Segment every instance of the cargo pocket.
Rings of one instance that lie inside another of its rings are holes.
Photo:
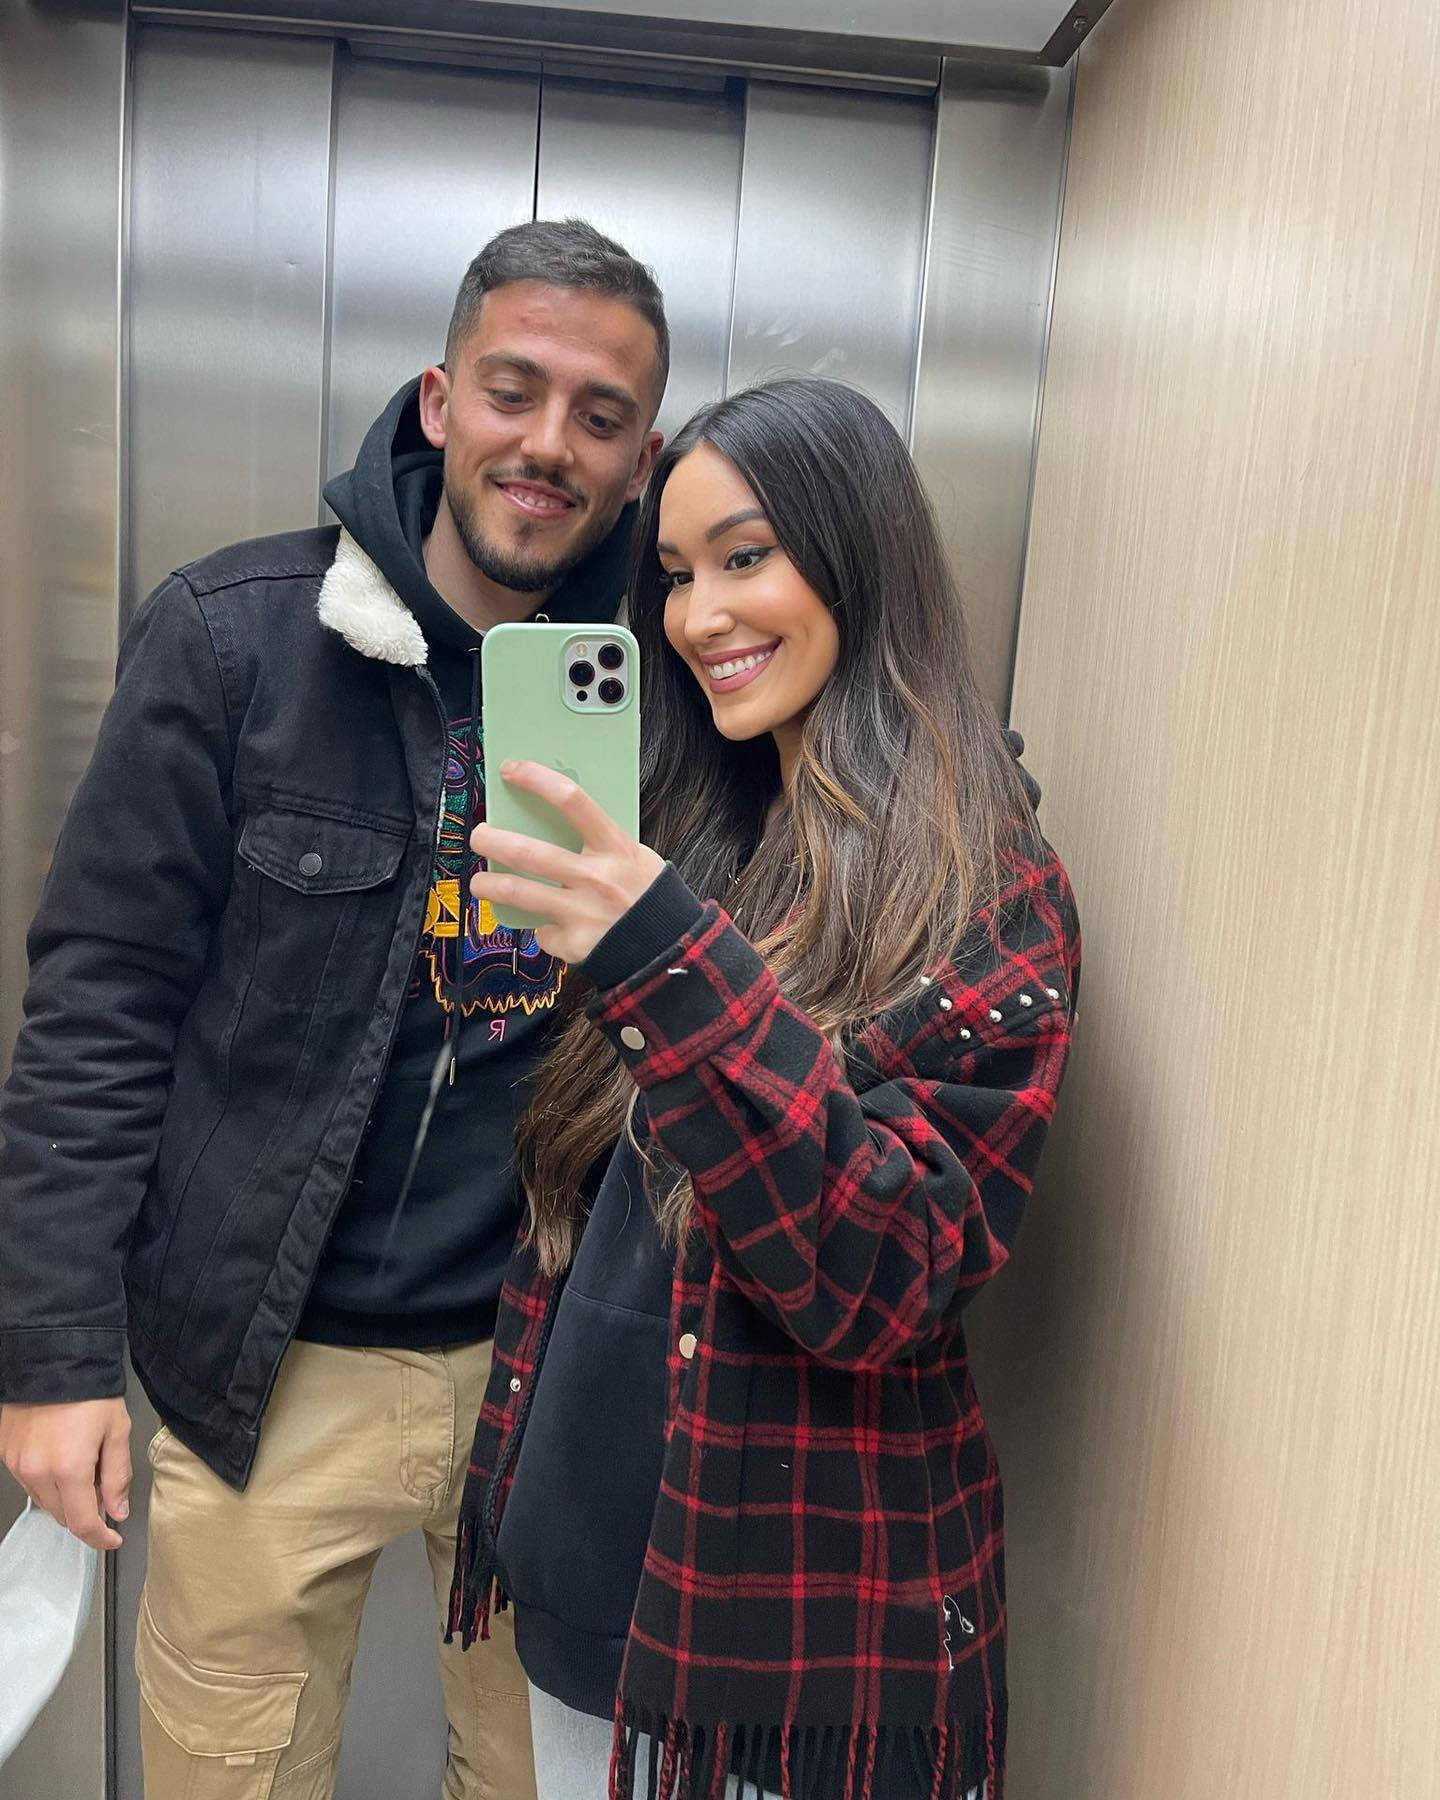
[[[241,1674],[198,1668],[157,1631],[146,1602],[141,1609],[136,1646],[136,1668],[142,1698],[154,1720],[143,1731],[147,1791],[185,1796],[185,1800],[270,1800],[280,1758],[293,1739],[299,1697],[307,1676],[303,1673]]]

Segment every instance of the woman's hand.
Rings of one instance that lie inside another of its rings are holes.
[[[471,881],[471,894],[498,907],[518,910],[551,921],[537,929],[536,938],[543,951],[571,964],[583,962],[615,923],[641,898],[664,868],[663,858],[625,833],[575,781],[534,762],[505,762],[499,772],[506,784],[535,795],[562,815],[581,837],[582,849],[577,853],[557,848],[525,835],[482,824],[471,832],[471,850],[488,861],[500,861],[516,874],[478,873]]]

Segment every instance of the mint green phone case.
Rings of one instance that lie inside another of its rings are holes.
[[[639,648],[632,634],[618,626],[592,627],[563,623],[525,622],[495,626],[485,634],[482,649],[483,720],[487,821],[573,851],[581,848],[579,837],[559,813],[535,797],[508,786],[500,777],[501,764],[510,759],[539,762],[571,776],[628,834],[639,836]],[[618,644],[626,655],[623,702],[609,706],[597,705],[589,688],[590,703],[577,710],[566,671],[577,661],[595,662],[601,647]],[[495,914],[501,925],[529,927],[543,921],[499,906]]]

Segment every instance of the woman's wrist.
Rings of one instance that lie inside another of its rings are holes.
[[[606,933],[579,968],[598,990],[613,988],[632,978],[675,946],[701,919],[704,907],[671,863],[667,863],[645,892]]]

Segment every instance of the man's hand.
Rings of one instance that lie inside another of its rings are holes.
[[[6,1404],[0,1407],[0,1459],[36,1504],[88,1545],[103,1551],[120,1547],[121,1535],[107,1525],[105,1515],[122,1522],[128,1515],[131,1478],[130,1419],[123,1397],[100,1400],[38,1405]]]

